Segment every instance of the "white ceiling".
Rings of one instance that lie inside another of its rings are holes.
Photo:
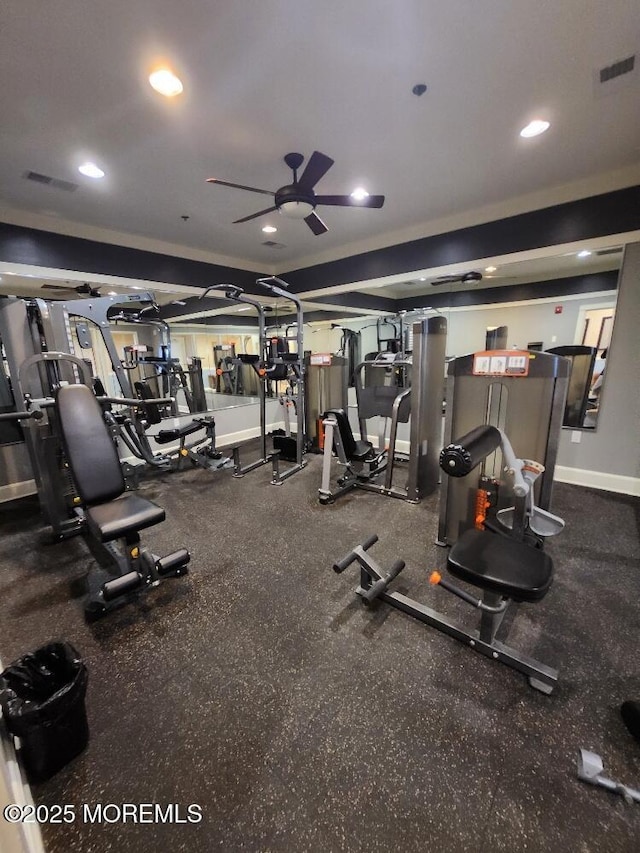
[[[640,43],[640,15],[637,0],[454,0],[445,4],[420,0],[181,0],[113,0],[100,4],[78,0],[3,2],[0,17],[0,205],[5,219],[18,210],[51,218],[53,230],[69,229],[67,221],[213,253],[248,268],[286,270],[309,263],[321,253],[340,257],[365,241],[382,245],[435,220],[636,164],[640,161],[639,69],[603,87],[595,84],[597,70],[636,52]],[[318,208],[330,231],[316,238],[304,224],[275,214],[240,225],[231,222],[269,205],[267,197],[204,182],[210,176],[274,191],[291,176],[281,157],[291,150],[308,155],[316,148],[336,161],[315,189],[324,194],[346,193],[359,183],[387,198],[382,210]],[[184,94],[171,102],[153,92],[146,81],[150,69],[164,58],[185,82]],[[73,193],[22,179],[27,169],[80,185]],[[520,139],[518,132],[534,116],[550,120],[552,129],[537,139]],[[102,182],[82,177],[76,167],[85,159],[95,160],[108,174]],[[278,226],[278,234],[266,236],[259,230],[268,221]],[[424,82],[429,90],[421,98],[411,94],[413,85]],[[261,244],[269,238],[285,245],[271,250]]]

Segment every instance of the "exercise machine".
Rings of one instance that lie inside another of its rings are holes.
[[[43,417],[26,421],[17,442],[2,447],[7,469],[12,479],[6,489],[12,497],[32,493],[33,489],[22,488],[34,481],[44,519],[50,527],[52,537],[55,541],[79,533],[79,522],[74,510],[78,496],[64,464],[60,431],[54,404],[55,391],[62,385],[82,383],[92,387],[94,383],[90,362],[72,354],[73,344],[69,315],[61,303],[50,304],[42,300],[2,299],[0,303],[0,339],[3,345],[10,393],[5,402],[11,409],[40,410]],[[125,441],[135,455],[151,464],[170,465],[169,459],[155,459],[144,434],[142,422],[152,417],[154,405],[171,403],[169,399],[158,399],[149,404],[133,397],[108,397],[102,388],[98,392],[114,437]],[[113,344],[109,329],[99,326],[102,321],[108,324],[105,305],[101,304],[95,318],[103,336]],[[132,390],[125,370],[120,375],[125,388]],[[11,482],[19,483],[19,488],[11,489]],[[118,411],[109,411],[111,405],[118,406]],[[110,306],[115,298],[107,297]]]
[[[188,460],[195,466],[207,469],[218,470],[229,467],[233,464],[231,458],[218,451],[216,445],[216,430],[215,419],[211,416],[195,417],[190,423],[174,427],[169,427],[160,430],[151,437],[160,445],[178,443],[178,448],[175,452],[175,461],[174,466],[176,470],[182,469],[184,461]]]
[[[329,409],[324,420],[324,451],[322,480],[318,500],[323,504],[330,503],[350,490],[357,488],[417,503],[421,498],[435,490],[438,483],[438,457],[442,428],[442,386],[445,364],[446,318],[430,316],[413,325],[413,351],[411,356],[384,352],[361,363],[356,370],[356,390],[360,436],[356,441],[345,409]],[[397,447],[398,424],[410,422],[407,484],[403,488],[394,483],[395,462],[399,455]],[[368,437],[368,420],[377,418],[379,429],[377,450]],[[341,469],[336,486],[332,486],[333,452]]]
[[[472,527],[459,538],[448,555],[447,567],[450,574],[481,591],[481,597],[466,590],[435,572],[428,578],[431,584],[442,588],[481,612],[478,630],[469,630],[459,627],[446,616],[399,592],[388,588],[405,567],[404,560],[397,560],[387,572],[367,552],[379,539],[374,534],[333,565],[335,573],[341,573],[355,561],[360,565],[360,584],[355,591],[366,605],[380,600],[461,642],[492,660],[500,662],[526,675],[531,686],[546,694],[550,694],[559,677],[556,670],[504,644],[496,637],[511,603],[534,603],[542,600],[550,588],[553,577],[553,565],[549,556],[541,549],[528,544],[527,531],[533,519],[537,519],[533,493],[534,483],[542,472],[542,466],[530,460],[517,458],[506,435],[495,427],[481,425],[443,449],[440,456],[440,467],[453,478],[463,478],[500,446],[511,476],[516,500],[504,534]],[[563,529],[562,520],[549,514],[544,517],[544,535],[551,535]]]
[[[186,574],[190,556],[186,549],[180,549],[165,557],[159,558],[140,545],[140,530],[156,525],[165,519],[165,511],[152,502],[136,494],[125,494],[125,483],[115,444],[105,423],[100,405],[90,388],[83,384],[59,386],[55,399],[55,405],[66,460],[69,466],[79,500],[75,509],[85,541],[99,565],[88,576],[89,593],[85,611],[88,618],[95,618],[128,601],[132,595],[147,591],[165,579]]]
[[[348,407],[349,360],[341,354],[311,352],[305,355],[305,394],[306,432],[312,452],[322,452],[324,448],[324,427],[323,422],[328,411],[336,409],[346,411]]]
[[[355,387],[355,371],[357,366],[361,361],[361,345],[362,333],[337,324],[331,323],[331,329],[341,329],[341,341],[336,355],[345,358],[347,362],[348,382],[348,387]]]
[[[479,352],[453,359],[448,363],[446,411],[443,445],[449,445],[456,436],[464,435],[478,425],[490,425],[506,433],[522,458],[538,460],[544,469],[535,484],[536,504],[540,511],[550,511],[554,471],[567,389],[569,362],[558,355],[522,350],[492,350]],[[503,476],[503,451],[498,446],[493,454],[488,454],[469,476],[444,478],[441,487],[437,544],[452,546],[463,532],[474,527],[478,514],[486,514],[489,525],[500,510],[514,505],[514,495],[511,480]]]
[[[200,298],[204,298],[213,291],[221,291],[227,299],[252,306],[257,311],[259,330],[259,354],[238,354],[241,361],[252,366],[258,378],[260,425],[260,454],[258,459],[246,465],[242,466],[239,447],[233,447],[234,477],[239,478],[263,465],[272,464],[272,485],[280,485],[291,476],[306,467],[305,405],[305,366],[303,358],[303,313],[300,300],[286,289],[286,283],[275,277],[257,279],[257,284],[275,295],[293,302],[296,308],[297,321],[296,337],[297,351],[293,353],[287,351],[267,334],[264,306],[256,299],[246,294],[243,289],[232,284],[219,284],[208,287]],[[272,452],[267,451],[266,399],[268,383],[286,381],[290,387],[287,403],[295,409],[296,434],[274,436]],[[284,471],[280,470],[280,457],[294,462],[292,466]]]
[[[124,358],[122,362],[124,369],[133,372],[132,384],[136,392],[141,398],[145,396],[145,388],[148,392],[146,396],[157,398],[166,397],[172,400],[168,415],[177,416],[181,414],[179,403],[181,394],[189,414],[194,414],[206,411],[207,407],[203,380],[201,359],[193,356],[185,370],[179,360],[164,353],[159,356],[151,355],[151,348],[144,345],[132,345],[124,348]]]
[[[243,363],[236,353],[235,343],[219,344],[213,346],[214,360],[216,367],[216,392],[231,395],[244,395],[244,388]]]

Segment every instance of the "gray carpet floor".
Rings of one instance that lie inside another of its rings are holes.
[[[547,546],[556,566],[555,583],[543,603],[521,606],[510,624],[509,644],[560,670],[560,682],[551,697],[532,690],[524,677],[383,604],[367,611],[353,594],[358,574],[354,566],[338,577],[331,563],[374,531],[381,539],[372,552],[386,566],[401,556],[408,564],[394,586],[471,626],[476,615],[460,601],[427,583],[430,570],[444,567],[447,553],[436,545],[437,495],[416,506],[358,491],[325,508],[317,503],[321,458],[311,456],[307,468],[279,487],[270,486],[267,466],[235,481],[229,472],[190,470],[145,482],[140,492],[166,508],[167,522],[144,532],[144,541],[158,554],[186,545],[192,553],[191,572],[93,624],[85,624],[81,589],[91,559],[81,538],[49,545],[34,499],[0,507],[0,656],[5,664],[52,639],[67,639],[79,649],[90,671],[87,707],[91,733],[88,749],[50,781],[34,788],[37,803],[73,805],[81,816],[81,804],[160,803],[201,807],[200,823],[86,823],[79,817],[70,825],[42,827],[48,853],[120,851],[398,851],[564,851],[630,853],[640,848],[640,808],[576,779],[577,748],[584,746],[600,753],[612,778],[640,787],[640,746],[625,730],[617,709],[625,698],[640,698],[639,638],[640,546],[640,499],[557,484],[552,509],[566,519],[566,530]]]

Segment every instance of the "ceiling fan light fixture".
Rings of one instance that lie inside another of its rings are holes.
[[[534,119],[520,131],[520,136],[526,138],[534,137],[543,133],[550,128],[550,124],[547,120]]]
[[[272,225],[264,225],[261,230],[265,233],[269,234],[277,232],[277,227],[276,227]]]
[[[358,187],[350,193],[350,197],[357,201],[362,201],[370,196],[367,190],[362,187]]]
[[[174,97],[182,93],[183,89],[183,85],[181,81],[172,71],[167,68],[160,68],[153,72],[149,76],[149,82],[153,89],[166,97]]]
[[[95,163],[87,162],[82,164],[78,167],[78,171],[85,176],[95,179],[99,179],[105,177],[105,172],[99,167]]]
[[[308,202],[304,201],[289,200],[282,203],[278,208],[279,212],[289,218],[296,219],[304,219],[312,213],[314,209],[314,205]]]

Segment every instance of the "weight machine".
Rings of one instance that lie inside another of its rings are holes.
[[[510,603],[538,603],[547,594],[553,579],[553,562],[542,550],[529,544],[527,534],[530,528],[542,536],[554,535],[562,530],[565,522],[547,512],[539,516],[534,498],[534,483],[544,471],[543,466],[531,460],[517,458],[506,434],[492,426],[480,425],[445,447],[440,454],[440,467],[453,479],[465,478],[490,454],[501,446],[506,470],[513,481],[515,504],[497,517],[505,525],[503,534],[472,526],[462,534],[449,553],[447,567],[451,575],[481,590],[483,597],[471,593],[434,571],[429,578],[431,584],[442,588],[481,612],[478,630],[462,629],[446,616],[399,592],[389,590],[390,585],[405,567],[404,560],[396,560],[387,572],[367,553],[379,538],[375,534],[333,565],[334,571],[339,574],[356,560],[360,566],[360,584],[355,592],[367,606],[380,600],[461,642],[492,660],[500,662],[526,675],[531,686],[546,694],[550,694],[559,677],[556,670],[508,646],[496,638]]]
[[[440,446],[442,414],[442,379],[444,372],[447,323],[443,317],[431,317],[413,325],[413,352],[410,356],[385,352],[361,363],[356,370],[356,389],[360,438],[356,441],[345,409],[329,409],[323,422],[325,432],[322,482],[319,492],[319,503],[328,504],[355,487],[415,503],[435,489],[438,483],[437,453]],[[408,459],[408,479],[405,487],[395,486],[393,479],[397,450],[398,424],[410,421],[410,445]],[[377,450],[368,439],[367,421],[378,417],[380,426],[379,443]],[[333,452],[343,471],[337,480],[337,489],[331,483]],[[388,437],[385,426],[389,420],[390,427]]]
[[[3,381],[3,401],[18,408],[43,408],[43,418],[25,423],[15,442],[2,447],[2,457],[11,480],[6,486],[11,493],[11,484],[34,479],[42,511],[55,540],[78,533],[78,523],[74,508],[77,495],[64,465],[59,426],[52,401],[59,386],[81,382],[94,387],[101,400],[105,419],[114,440],[122,442],[134,457],[155,468],[169,469],[187,457],[209,467],[219,467],[222,463],[208,455],[212,445],[210,423],[177,428],[182,434],[174,438],[179,446],[178,454],[154,453],[146,430],[150,423],[159,423],[162,408],[174,404],[173,398],[154,398],[147,392],[143,401],[134,396],[128,372],[119,360],[110,328],[109,311],[121,303],[154,303],[151,293],[49,303],[44,300],[0,299],[0,338],[5,350],[8,375]],[[81,350],[91,347],[88,323],[95,325],[104,343],[123,396],[108,397],[100,381],[92,379],[90,362],[74,355],[71,317],[83,320],[75,326]],[[122,462],[127,482],[137,483],[140,466]],[[201,436],[185,445],[186,437],[198,429]]]
[[[233,448],[234,476],[238,478],[261,466],[272,463],[272,485],[279,485],[306,466],[304,455],[306,451],[304,390],[305,380],[305,367],[303,359],[303,313],[300,300],[286,289],[288,284],[275,277],[257,279],[257,284],[275,295],[293,302],[296,307],[297,323],[296,341],[297,353],[286,352],[277,342],[272,347],[272,338],[267,335],[264,306],[256,299],[246,294],[242,288],[231,284],[219,284],[208,287],[200,298],[205,298],[210,292],[221,291],[228,300],[252,306],[257,312],[259,328],[259,355],[239,354],[238,358],[243,362],[252,366],[258,378],[260,425],[260,457],[247,465],[241,465],[239,447]],[[286,403],[295,407],[296,435],[274,435],[274,452],[267,452],[266,413],[266,399],[269,382],[286,380],[292,390]],[[285,471],[280,472],[280,457],[295,463]]]
[[[550,510],[554,472],[568,382],[569,362],[562,357],[546,353],[522,350],[490,350],[456,358],[448,363],[447,390],[444,444],[448,446],[456,436],[466,434],[479,424],[492,426],[507,434],[522,457],[539,461],[544,468],[535,485],[538,517]],[[513,490],[507,478],[503,477],[503,453],[499,447],[474,469],[473,475],[463,478],[444,478],[441,488],[437,545],[452,545],[468,528],[474,527],[477,516],[486,517],[486,524],[494,526],[496,514],[514,504]]]
[[[55,538],[59,540],[81,533],[97,563],[87,575],[88,595],[85,606],[86,618],[93,619],[128,601],[132,595],[147,591],[165,579],[185,575],[190,556],[186,549],[180,549],[165,557],[158,557],[140,546],[139,531],[165,520],[165,511],[150,501],[136,495],[125,495],[125,482],[113,437],[105,421],[101,403],[136,403],[127,399],[103,397],[100,402],[91,389],[91,375],[86,362],[69,353],[41,352],[29,356],[18,368],[18,383],[21,388],[33,381],[34,368],[48,376],[52,396],[35,398],[26,392],[24,396],[25,409],[0,414],[0,422],[24,421],[31,448],[40,444],[45,448],[44,453],[33,457],[40,501]],[[61,378],[65,371],[76,374],[76,383]]]

